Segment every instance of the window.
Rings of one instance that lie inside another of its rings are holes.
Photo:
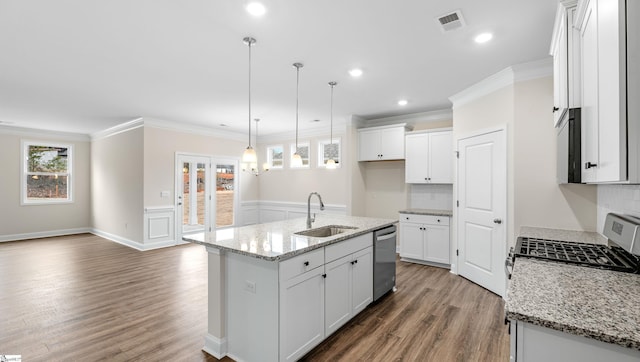
[[[277,145],[275,146],[271,146],[267,147],[267,162],[270,169],[282,169],[284,164],[284,149],[282,145]]]
[[[21,186],[22,204],[36,204],[65,203],[73,201],[71,184],[72,176],[72,146],[68,144],[63,144],[40,142],[22,141],[23,170]]]
[[[297,153],[301,156],[303,165],[300,167],[296,167],[299,168],[309,168],[310,166],[310,147],[308,142],[306,143],[298,143]],[[291,144],[291,156],[290,160],[292,160],[293,156],[293,155],[296,151],[296,149],[295,144]],[[293,165],[292,168],[294,168]]]
[[[335,137],[331,143],[330,140],[320,141],[318,147],[318,167],[326,167],[326,163],[329,159],[333,158],[336,164],[336,167],[340,167],[341,161],[341,154],[340,139],[335,139]]]

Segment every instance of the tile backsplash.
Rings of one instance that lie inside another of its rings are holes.
[[[604,227],[605,218],[608,213],[612,212],[640,217],[640,185],[598,185],[597,194],[597,229],[601,234]]]
[[[452,210],[453,206],[453,185],[449,184],[410,184],[408,192],[408,208],[434,209],[447,210]]]

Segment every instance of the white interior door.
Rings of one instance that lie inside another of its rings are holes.
[[[458,270],[460,275],[502,296],[505,288],[505,274],[502,266],[505,256],[506,238],[507,163],[505,130],[498,131],[458,140],[459,159],[458,164],[458,214],[457,231],[459,255],[458,260]]]

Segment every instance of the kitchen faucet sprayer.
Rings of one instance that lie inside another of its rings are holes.
[[[312,225],[313,224],[311,223],[315,221],[315,213],[313,218],[311,217],[310,206],[310,201],[312,196],[315,195],[318,197],[320,204],[320,210],[324,210],[325,207],[320,194],[316,192],[313,192],[309,194],[308,199],[308,208],[307,223],[307,228],[310,229]]]

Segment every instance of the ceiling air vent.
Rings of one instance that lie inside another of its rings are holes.
[[[460,10],[455,11],[441,16],[436,19],[441,28],[443,32],[447,32],[463,27],[465,24],[464,19]]]

